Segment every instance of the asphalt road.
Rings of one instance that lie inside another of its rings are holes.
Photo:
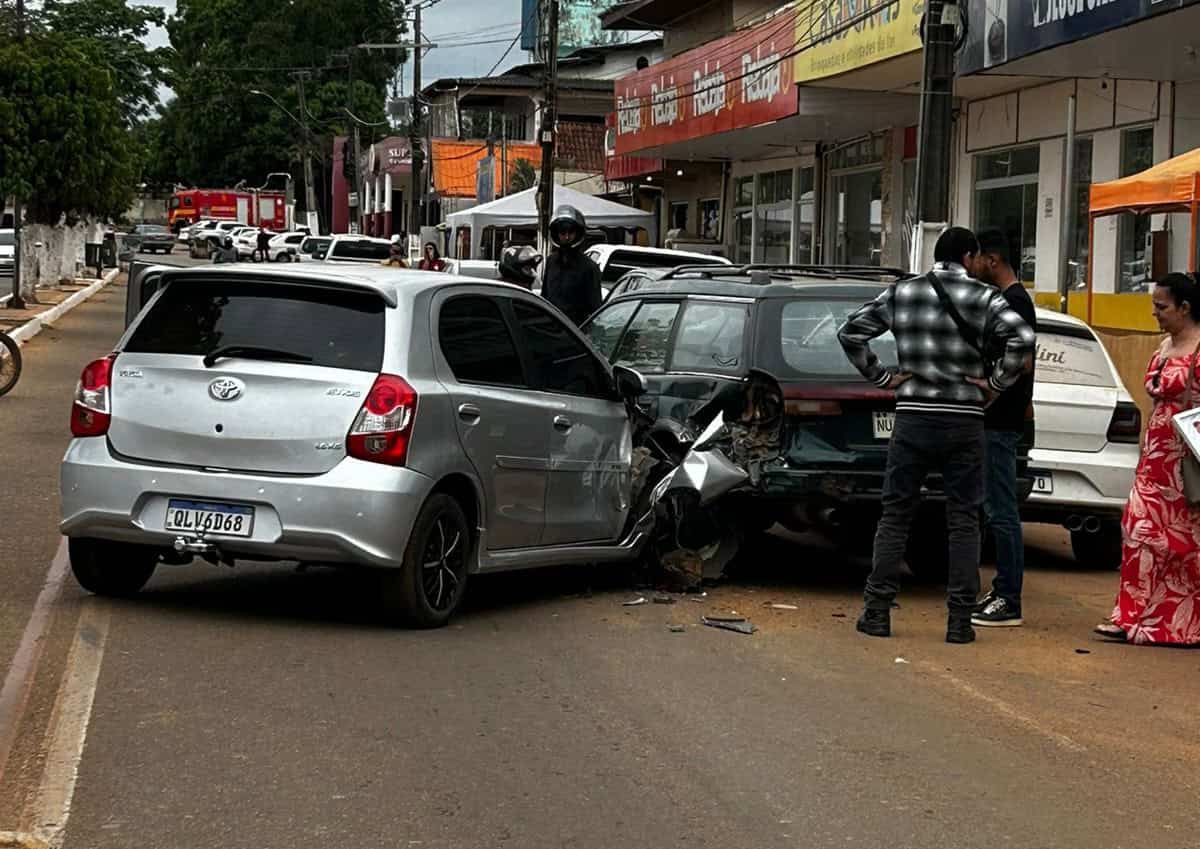
[[[68,579],[31,695],[19,746],[0,785],[0,832],[27,821],[44,778],[46,730],[63,700],[59,686],[80,615],[106,619],[103,656],[65,839],[67,849],[340,846],[375,847],[897,847],[1194,847],[1200,653],[1112,645],[1092,640],[1088,630],[1111,605],[1115,574],[1083,570],[1067,560],[1062,535],[1038,528],[1026,583],[1027,628],[980,633],[980,642],[964,648],[943,643],[944,609],[937,590],[922,587],[903,594],[892,640],[871,640],[854,633],[861,564],[812,539],[772,539],[744,555],[740,575],[699,600],[625,607],[632,593],[615,577],[557,570],[473,581],[469,609],[450,627],[433,633],[392,630],[378,620],[370,582],[356,573],[268,566],[164,568],[138,599],[117,602],[89,598]],[[4,597],[0,655],[5,661],[55,549],[55,476],[73,378],[84,359],[106,350],[119,331],[119,288],[61,321],[56,337],[30,346],[26,379],[0,406],[7,469],[20,485],[2,487],[0,510],[21,520],[0,526],[0,578],[16,595]],[[701,613],[732,610],[748,615],[761,629],[747,637],[700,626]]]

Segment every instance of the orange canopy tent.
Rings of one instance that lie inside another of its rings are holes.
[[[1139,173],[1123,178],[1091,186],[1089,208],[1089,257],[1093,255],[1095,223],[1097,218],[1124,213],[1149,214],[1188,212],[1191,216],[1189,266],[1189,271],[1196,272],[1198,211],[1200,211],[1200,147],[1153,166]],[[1091,321],[1093,296],[1092,273],[1093,262],[1088,262],[1088,320]]]

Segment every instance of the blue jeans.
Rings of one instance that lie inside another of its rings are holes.
[[[997,569],[992,588],[995,595],[1020,608],[1024,566],[1024,543],[1016,487],[1016,449],[1020,434],[1006,431],[988,430],[986,434],[987,448],[985,515],[995,541]]]

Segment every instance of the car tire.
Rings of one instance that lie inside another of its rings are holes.
[[[136,594],[152,577],[158,562],[158,555],[153,549],[131,544],[80,538],[71,538],[68,546],[70,565],[77,582],[86,590],[97,595],[113,597],[124,597]]]
[[[1119,569],[1122,561],[1123,547],[1122,529],[1118,520],[1107,520],[1102,523],[1100,530],[1094,534],[1082,530],[1071,532],[1071,545],[1076,562],[1082,566],[1094,569]]]
[[[438,492],[426,501],[413,526],[400,568],[383,572],[382,599],[385,613],[389,619],[406,626],[416,628],[434,628],[444,626],[460,606],[465,590],[474,542],[464,511],[455,498]]]

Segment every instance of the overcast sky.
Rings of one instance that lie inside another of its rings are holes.
[[[424,83],[443,77],[481,76],[486,74],[501,57],[519,30],[521,0],[442,0],[422,12],[422,26],[429,40],[448,45],[465,42],[497,42],[455,47],[447,46],[427,51],[423,61],[422,74]],[[528,61],[528,56],[517,44],[496,70],[502,71],[511,66]],[[170,13],[174,12],[175,0],[142,0],[142,2],[163,7]],[[168,44],[166,32],[159,30],[152,34],[150,42],[156,46]],[[404,67],[405,93],[411,93],[411,62]]]

